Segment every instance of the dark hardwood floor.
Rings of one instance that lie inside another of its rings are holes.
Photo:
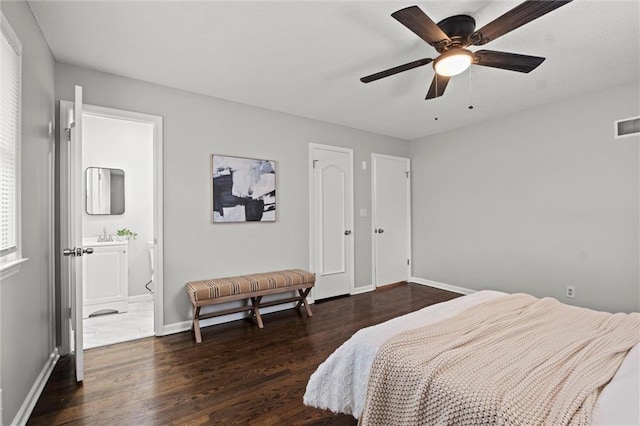
[[[203,328],[203,342],[196,345],[190,331],[158,338],[153,337],[85,351],[85,373],[83,385],[75,383],[72,359],[66,356],[59,361],[34,410],[28,424],[33,425],[89,424],[130,425],[155,425],[168,424],[191,425],[211,424],[298,425],[356,425],[354,418],[304,406],[302,400],[308,379],[322,361],[360,328],[376,324],[429,305],[455,298],[457,294],[415,284],[403,284],[359,295],[334,299],[312,305],[314,316],[308,319],[303,313],[290,310],[264,315],[265,329],[260,329],[246,321],[239,321]]]

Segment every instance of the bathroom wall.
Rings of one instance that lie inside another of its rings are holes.
[[[95,167],[122,169],[125,174],[125,212],[121,215],[90,215],[83,211],[83,235],[87,237],[102,234],[105,227],[108,234],[115,234],[118,229],[127,228],[138,234],[137,239],[129,241],[129,269],[128,273],[129,289],[129,296],[149,294],[145,287],[151,278],[150,261],[147,242],[153,240],[153,128],[148,124],[88,114],[83,117],[83,139],[82,168]],[[86,195],[86,175],[83,179],[83,187]]]

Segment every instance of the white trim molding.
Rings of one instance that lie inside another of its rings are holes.
[[[0,266],[0,281],[3,281],[13,275],[17,274],[20,270],[22,264],[29,260],[29,258],[22,258],[9,262],[5,263]]]
[[[415,283],[436,288],[457,293],[466,295],[471,294],[477,292],[477,290],[470,289],[462,287],[452,285],[430,280],[416,277],[411,277],[409,281]]]
[[[369,286],[360,287],[356,287],[351,291],[350,295],[354,295],[361,294],[373,291],[375,290],[375,286],[371,285],[367,285]]]
[[[11,424],[14,425],[25,425],[27,422],[55,366],[60,357],[60,356],[56,347],[49,357],[21,406]]]
[[[163,330],[164,334],[162,335],[165,336],[182,332],[190,330],[193,321],[181,321],[183,322],[178,322],[164,325]],[[203,327],[203,325],[201,322],[200,326]]]

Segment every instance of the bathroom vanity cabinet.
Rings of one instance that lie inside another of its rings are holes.
[[[93,254],[82,256],[83,268],[83,318],[88,318],[91,314],[114,312],[122,313],[127,311],[128,297],[128,242],[114,242],[84,243],[83,246],[93,248]]]

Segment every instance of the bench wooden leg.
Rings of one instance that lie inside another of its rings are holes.
[[[260,302],[262,298],[262,296],[257,296],[259,297],[252,297],[251,299],[253,306],[252,314],[255,315],[257,322],[259,328],[263,328],[263,323],[259,309]]]
[[[304,302],[303,300],[305,296],[309,293],[310,289],[306,289],[308,290],[305,295],[305,293],[303,293],[303,289],[298,289],[299,296],[297,296],[298,303],[296,304],[295,309],[299,309],[303,304]]]
[[[300,300],[296,306],[296,310],[304,304],[305,309],[309,317],[313,316],[311,309],[306,299],[306,298],[311,290],[311,288],[308,288],[304,290],[300,289],[298,291],[300,296]]]
[[[250,300],[251,302],[251,309],[249,309],[249,313],[247,319],[251,320],[255,315],[255,312],[253,306],[253,298],[249,298],[248,300],[247,298],[247,307],[249,303]]]
[[[197,306],[199,307],[194,307],[193,314],[193,318],[192,327],[194,334],[196,342],[197,343],[201,343],[202,341],[201,332],[199,324],[199,316],[201,307]]]

